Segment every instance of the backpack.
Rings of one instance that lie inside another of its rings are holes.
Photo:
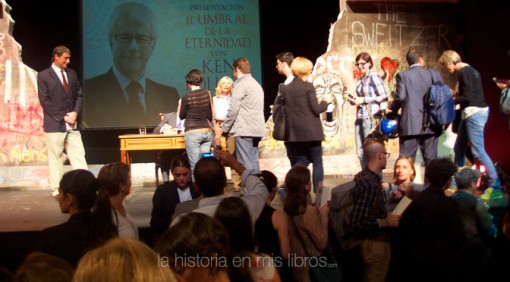
[[[351,216],[353,207],[352,190],[357,183],[353,180],[352,180],[333,188],[331,192],[329,220],[329,224],[341,248],[345,250],[351,249],[357,245],[355,240],[352,239],[352,228],[351,224],[352,218]]]
[[[435,75],[429,70],[431,74],[432,84],[428,91],[424,97],[424,114],[423,127],[426,128],[428,127],[445,128],[455,120],[455,108],[453,96],[448,85],[443,82],[441,78],[434,78]]]
[[[510,115],[510,88],[506,88],[504,89],[503,89],[500,95],[500,113],[506,115]]]

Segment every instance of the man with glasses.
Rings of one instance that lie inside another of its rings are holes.
[[[84,84],[85,94],[84,123],[89,127],[130,127],[152,125],[156,126],[160,122],[158,113],[163,113],[176,111],[179,99],[179,95],[176,88],[160,84],[146,77],[146,66],[153,52],[157,38],[157,26],[155,14],[142,3],[129,2],[118,5],[110,17],[109,32],[109,45],[112,51],[113,59],[113,66],[105,73],[93,78],[86,80]]]
[[[382,187],[382,171],[386,166],[388,158],[390,154],[386,152],[384,140],[375,138],[367,138],[364,143],[363,148],[363,153],[368,165],[355,175],[354,179],[356,183],[351,192],[351,196],[353,200],[353,205],[351,215],[351,219],[353,231],[352,236],[359,242],[359,246],[354,251],[362,265],[360,264],[362,279],[355,279],[366,281],[384,281],[389,267],[390,251],[388,227],[397,227],[401,216],[388,213],[386,206],[386,200]]]

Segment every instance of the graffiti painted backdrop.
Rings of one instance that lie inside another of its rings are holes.
[[[6,8],[0,22],[0,111],[0,166],[17,166],[38,165],[47,164],[46,149],[44,135],[42,128],[42,109],[38,100],[37,93],[36,72],[22,63],[20,55],[21,53],[21,46],[16,42],[12,36],[12,29],[13,21],[9,13],[5,12],[11,9]],[[5,8],[7,4],[3,2],[2,4]]]
[[[331,112],[332,118],[327,119],[325,112],[321,116],[325,137],[323,144],[325,175],[347,175],[355,173],[360,169],[358,159],[355,152],[354,127],[356,109],[344,97],[348,94],[355,94],[356,79],[361,75],[354,65],[354,58],[361,52],[369,52],[374,62],[373,70],[382,77],[390,97],[395,91],[395,75],[400,71],[408,68],[404,55],[411,48],[421,48],[425,54],[427,67],[436,69],[436,61],[442,51],[455,48],[453,44],[455,33],[455,4],[425,4],[405,3],[399,4],[379,3],[375,1],[353,4],[341,11],[336,22],[330,27],[329,44],[324,54],[317,58],[311,78],[319,100],[325,95],[333,95],[334,107]],[[283,142],[272,139],[272,121],[270,117],[266,124],[267,134],[259,146],[261,157],[270,159],[287,158]],[[392,166],[393,162],[398,155],[398,139],[389,139],[388,150],[392,155],[388,167]],[[269,168],[279,170],[273,165],[281,162],[273,160],[261,162]],[[451,82],[456,80],[443,72],[444,80]],[[441,9],[441,13],[436,12]]]

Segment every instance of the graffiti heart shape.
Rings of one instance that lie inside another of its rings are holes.
[[[358,69],[354,69],[353,72],[353,78],[356,79],[362,76],[362,72]]]
[[[384,72],[388,74],[388,81],[391,81],[397,70],[399,66],[399,62],[396,60],[392,60],[392,59],[388,57],[385,57],[381,59],[381,67]]]

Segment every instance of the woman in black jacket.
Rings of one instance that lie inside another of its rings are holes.
[[[290,67],[292,72],[295,77],[289,84],[282,87],[282,93],[286,98],[285,104],[286,114],[286,133],[285,144],[287,151],[287,155],[292,166],[299,165],[307,167],[311,162],[313,165],[313,188],[315,192],[323,181],[324,175],[322,157],[322,142],[324,139],[323,127],[319,115],[327,109],[328,104],[332,102],[332,95],[325,95],[319,103],[313,84],[307,81],[313,69],[313,63],[305,57],[297,57],[293,61]]]

